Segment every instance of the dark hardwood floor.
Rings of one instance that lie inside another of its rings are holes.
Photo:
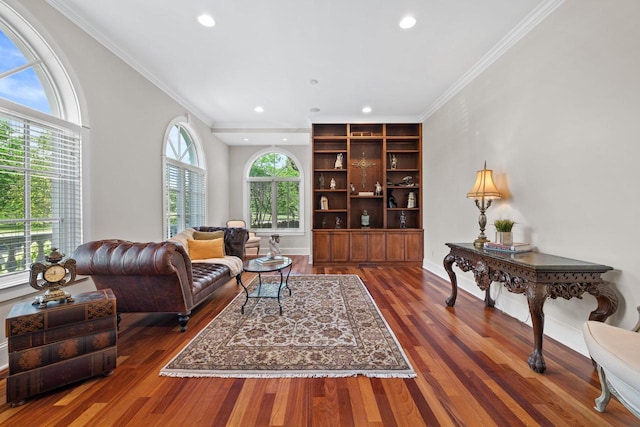
[[[49,425],[54,426],[210,426],[421,426],[508,426],[531,425],[564,426],[613,426],[638,425],[639,421],[613,398],[603,415],[593,410],[594,400],[600,393],[599,381],[590,360],[547,337],[544,344],[547,372],[542,375],[532,372],[525,361],[533,348],[531,328],[497,310],[485,308],[482,301],[460,292],[455,308],[447,308],[444,302],[450,291],[449,283],[420,268],[313,268],[306,257],[296,257],[292,274],[317,273],[351,273],[360,275],[405,350],[418,376],[413,379],[372,379],[363,377],[296,379],[171,378],[158,376],[159,370],[241,290],[233,280],[217,291],[211,300],[194,312],[186,333],[179,333],[175,315],[123,314],[119,336],[117,368],[112,376],[93,379],[28,400],[24,405],[13,408],[6,403],[0,406],[0,425],[23,426]],[[0,398],[4,402],[6,379],[0,380]]]

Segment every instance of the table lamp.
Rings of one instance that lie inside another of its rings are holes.
[[[485,212],[491,205],[493,199],[500,199],[502,195],[496,186],[493,179],[493,171],[486,168],[486,160],[483,169],[478,171],[475,182],[472,188],[467,194],[467,198],[474,198],[476,205],[480,211],[479,221],[480,233],[478,237],[474,242],[474,246],[477,248],[482,248],[485,242],[489,241],[484,232],[487,220],[486,217]]]

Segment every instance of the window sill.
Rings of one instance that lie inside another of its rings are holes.
[[[302,230],[269,230],[262,229],[258,230],[249,230],[255,234],[260,237],[269,237],[272,235],[276,234],[280,236],[304,236],[306,233]]]

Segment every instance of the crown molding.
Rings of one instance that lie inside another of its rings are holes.
[[[451,99],[501,57],[521,39],[566,1],[564,0],[546,0],[530,13],[504,37],[485,55],[475,64],[457,81],[430,105],[427,109],[421,116],[421,122],[425,121]]]
[[[464,74],[417,118],[410,121],[417,121],[424,122],[504,54],[522,38],[559,7],[563,4],[565,0],[545,0],[534,10],[530,13],[504,37],[485,55]],[[78,17],[75,12],[61,0],[45,0],[47,3],[98,42],[170,97],[205,123],[210,123],[211,119],[203,112],[194,106],[166,85],[151,72],[126,53],[102,33]],[[317,118],[312,122],[321,121],[332,121],[332,117]],[[344,116],[338,121],[345,122]],[[404,117],[402,121],[406,121],[410,117]],[[392,119],[400,119],[396,117]]]
[[[45,0],[48,4],[64,16],[116,56],[136,71],[183,107],[189,111],[204,123],[210,123],[211,119],[203,112],[192,105],[166,85],[151,72],[140,64],[135,59],[128,55],[101,32],[78,17],[78,15],[61,0]]]

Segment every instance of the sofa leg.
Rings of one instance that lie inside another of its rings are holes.
[[[178,316],[178,320],[180,327],[180,332],[185,332],[186,330],[186,326],[190,318],[190,315],[191,311],[184,313],[179,313]]]
[[[599,397],[595,399],[595,409],[599,412],[604,412],[605,408],[609,402],[611,398],[611,393],[608,386],[605,374],[601,366],[598,364],[597,369],[598,375],[600,380],[602,393]]]

